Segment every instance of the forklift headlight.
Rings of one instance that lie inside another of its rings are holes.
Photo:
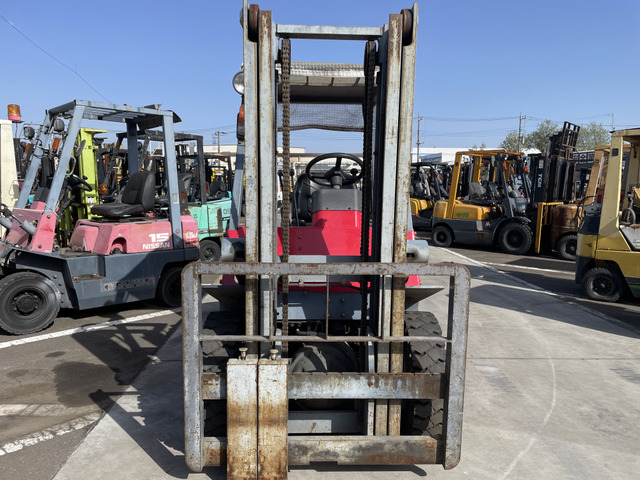
[[[244,75],[243,71],[239,71],[241,72],[236,73],[233,78],[232,81],[233,87],[236,91],[238,93],[241,95],[245,94],[244,93]]]

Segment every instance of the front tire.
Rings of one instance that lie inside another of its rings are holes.
[[[238,342],[207,341],[202,343],[203,357],[203,369],[208,373],[225,374],[227,362],[231,358],[238,358],[238,349],[242,344]],[[244,312],[233,312],[224,311],[220,312],[211,312],[203,321],[203,334],[208,335],[238,335],[243,333],[244,319]],[[205,420],[204,427],[206,436],[226,437],[226,399],[204,400]]]
[[[624,281],[618,273],[607,267],[598,267],[590,269],[585,275],[583,281],[583,288],[588,297],[595,300],[610,302],[616,302],[620,300],[624,291]]]
[[[410,435],[427,435],[438,439],[442,438],[444,417],[444,399],[432,399],[430,400],[413,400],[403,402],[402,413],[402,424],[403,434]],[[446,363],[446,348],[444,343],[418,342],[405,343],[404,361],[405,365],[404,372],[440,374],[445,373]],[[405,335],[422,336],[442,336],[442,330],[435,316],[429,312],[412,312],[405,312]]]
[[[52,281],[42,275],[31,272],[18,272],[5,277],[0,280],[0,328],[9,333],[20,335],[34,333],[42,330],[52,324],[60,309],[60,293]]]
[[[450,228],[444,225],[437,225],[432,231],[432,241],[435,246],[442,247],[448,247],[452,245],[453,241],[453,234]]]
[[[572,261],[576,261],[577,243],[577,235],[573,234],[562,236],[562,238],[557,242],[556,251],[559,257],[566,260]]]
[[[519,255],[525,254],[531,247],[533,240],[533,234],[529,226],[525,224],[517,222],[511,222],[504,226],[499,233],[498,239],[498,243],[503,252],[510,254]]]

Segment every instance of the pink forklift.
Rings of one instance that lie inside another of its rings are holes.
[[[76,100],[69,103],[47,110],[41,128],[30,144],[32,153],[19,198],[13,210],[5,205],[0,205],[0,223],[8,230],[0,242],[0,329],[18,335],[37,332],[51,325],[61,308],[87,309],[156,298],[160,302],[171,307],[179,306],[181,299],[180,273],[185,264],[199,257],[197,224],[189,213],[187,203],[179,188],[174,143],[174,121],[180,121],[178,116],[157,106],[138,107]],[[91,207],[92,219],[78,221],[73,230],[68,247],[61,247],[56,240],[56,230],[61,213],[61,201],[69,190],[93,188],[83,179],[72,173],[82,146],[77,144],[78,132],[84,120],[117,122],[126,125],[129,173],[126,184],[114,202]],[[167,202],[161,207],[156,206],[156,181],[154,172],[140,170],[138,138],[146,129],[161,127],[166,153]],[[39,175],[45,162],[52,167],[50,176]]]

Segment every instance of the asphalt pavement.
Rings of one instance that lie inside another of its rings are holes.
[[[372,467],[343,467],[332,465],[290,468],[291,479],[387,479],[392,475],[400,480],[421,477],[455,479],[637,479],[640,468],[639,444],[640,402],[640,334],[617,320],[570,303],[541,289],[533,289],[519,279],[443,249],[431,248],[432,262],[453,262],[466,264],[472,275],[471,303],[461,464],[449,472],[436,465]],[[183,479],[226,478],[225,468],[208,468],[202,473],[190,473],[184,463],[182,419],[181,337],[179,329],[168,340],[148,365],[88,433],[55,476],[55,480]],[[445,303],[441,293],[431,298],[437,315]]]

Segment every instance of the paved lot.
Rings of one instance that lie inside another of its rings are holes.
[[[432,252],[433,261],[457,261],[467,264],[473,276],[462,457],[460,465],[447,473],[440,466],[362,467],[315,466],[310,468],[291,468],[290,478],[318,479],[399,478],[546,479],[627,479],[636,477],[640,464],[638,431],[634,426],[640,424],[640,336],[634,328],[567,302],[561,297],[537,290],[520,280],[435,247]],[[150,364],[127,391],[88,435],[58,473],[57,480],[142,478],[146,479],[199,478],[225,478],[225,471],[217,467],[199,474],[189,473],[184,465],[182,449],[181,386],[180,378],[181,358],[179,335],[173,335],[158,355],[162,361]],[[434,309],[438,314],[443,302],[434,297]]]
[[[28,479],[33,480],[50,480],[94,425],[115,402],[154,355],[179,326],[180,316],[173,311],[160,309],[153,305],[142,303],[85,312],[63,311],[52,327],[43,332],[25,336],[0,335],[0,480]]]

